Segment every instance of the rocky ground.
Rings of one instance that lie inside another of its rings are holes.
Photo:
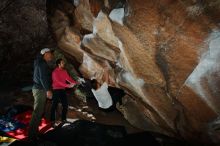
[[[87,102],[83,102],[80,98],[73,95],[68,92],[69,109],[68,110],[67,119],[68,121],[72,121],[75,119],[83,119],[91,121],[96,122],[113,125],[121,125],[126,127],[128,133],[131,133],[140,131],[142,131],[137,128],[134,127],[128,123],[120,112],[116,110],[109,112],[105,112],[100,110],[95,99],[87,99]],[[16,89],[12,91],[5,91],[1,93],[0,98],[0,114],[4,114],[4,113],[7,109],[13,105],[21,104],[31,106],[33,106],[34,99],[31,92],[30,87],[24,87],[26,88]],[[47,103],[45,109],[45,116],[48,120],[49,118],[51,104],[51,101],[47,99]],[[58,107],[58,117],[57,122],[59,122],[59,118],[61,114],[62,107],[60,104]]]
[[[119,125],[124,126],[128,134],[132,134],[141,132],[145,132],[144,131],[133,126],[126,120],[120,112],[116,109],[113,111],[109,112],[105,112],[99,109],[96,100],[92,98],[87,99],[86,103],[82,101],[81,98],[74,96],[68,91],[68,95],[69,107],[67,116],[67,120],[71,122],[75,120],[76,119],[81,119],[88,120],[94,122],[110,125]],[[33,106],[33,98],[31,90],[31,86],[26,86],[28,87],[20,88],[14,88],[9,91],[7,87],[4,91],[0,91],[0,108],[0,115],[4,114],[7,109],[13,105],[18,105],[22,104],[23,105]],[[159,134],[151,132],[150,132],[157,140],[159,142],[163,145],[176,146],[174,145],[188,146],[188,144],[182,141]],[[51,101],[49,100],[48,99],[45,109],[45,116],[48,120],[49,118],[51,104]],[[60,104],[58,107],[58,116],[61,117],[61,110],[62,108]],[[57,118],[57,123],[59,123],[61,119]]]

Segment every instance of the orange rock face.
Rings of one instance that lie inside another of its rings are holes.
[[[210,132],[215,139],[211,142],[216,142],[218,137],[213,124],[217,125],[216,119],[220,113],[220,76],[218,75],[220,70],[219,62],[220,50],[220,34],[218,18],[211,8],[219,11],[217,6],[212,2],[204,1],[203,3],[189,0],[185,1],[161,0],[162,1],[140,0],[119,1],[117,2],[106,1],[102,3],[95,0],[91,1],[87,0],[82,0],[78,6],[72,6],[72,10],[71,17],[67,18],[64,11],[56,10],[51,20],[53,30],[55,33],[59,47],[64,51],[70,55],[81,64],[79,69],[85,78],[94,78],[101,80],[103,73],[103,64],[108,63],[111,77],[114,81],[115,86],[119,87],[125,90],[128,94],[123,101],[123,105],[119,109],[134,126],[144,129],[162,133],[168,135],[193,140],[206,142],[210,140]],[[212,20],[216,17],[216,21]],[[58,20],[62,20],[59,24]],[[124,17],[118,17],[124,15]]]

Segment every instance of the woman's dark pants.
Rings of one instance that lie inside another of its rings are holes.
[[[51,121],[55,121],[56,117],[56,113],[57,107],[59,102],[61,102],[62,106],[62,121],[65,121],[66,120],[66,116],[68,108],[67,96],[66,93],[65,89],[55,89],[57,90],[53,90],[52,106],[51,109]]]

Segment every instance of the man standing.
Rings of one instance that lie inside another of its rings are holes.
[[[44,112],[44,108],[46,103],[46,98],[52,99],[51,82],[51,70],[49,67],[48,63],[53,60],[53,54],[52,50],[48,48],[45,48],[41,50],[40,55],[39,54],[34,62],[34,66],[33,81],[34,82],[33,86],[32,91],[34,98],[34,109],[32,113],[32,117],[30,122],[28,134],[28,138],[32,140],[37,138],[38,131],[38,127],[41,121],[42,116]]]

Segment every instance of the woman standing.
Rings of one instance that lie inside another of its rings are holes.
[[[53,70],[52,75],[52,80],[53,96],[52,100],[51,115],[51,122],[55,123],[55,119],[56,111],[59,101],[61,101],[62,107],[62,121],[66,121],[66,117],[68,108],[68,104],[67,97],[66,93],[65,88],[70,88],[75,87],[73,86],[77,84],[77,82],[73,80],[67,72],[65,68],[65,64],[64,60],[60,58],[56,62],[57,67]]]

